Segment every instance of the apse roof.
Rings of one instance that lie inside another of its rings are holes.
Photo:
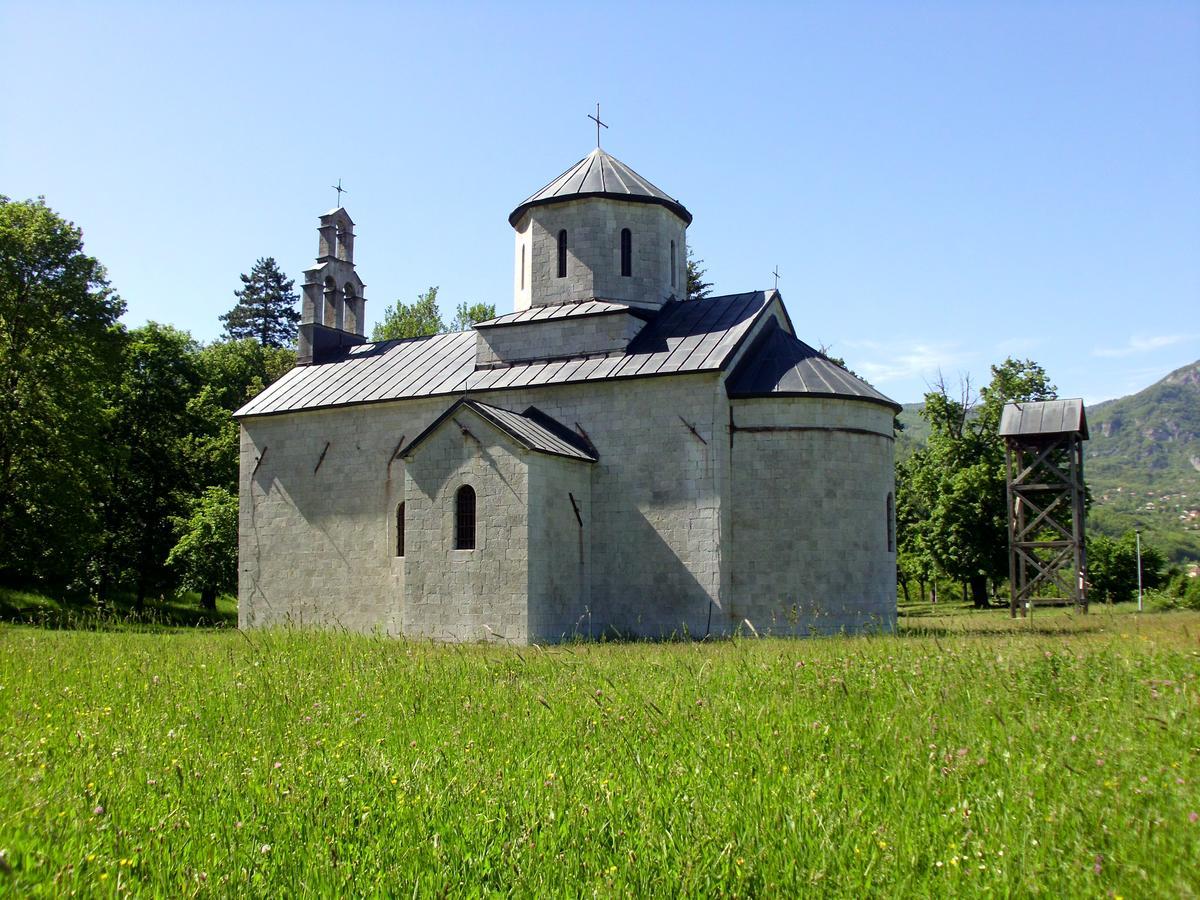
[[[398,456],[406,458],[458,410],[465,407],[474,411],[484,419],[507,434],[520,445],[532,451],[594,463],[598,458],[594,450],[583,436],[573,432],[535,407],[530,406],[522,414],[466,398],[457,401],[411,442],[399,452]]]
[[[601,149],[597,148],[562,174],[521,203],[510,215],[509,222],[515,227],[523,214],[531,207],[569,200],[591,197],[606,197],[627,201],[653,203],[666,207],[690,225],[693,217],[682,204],[643,178],[623,163]]]
[[[898,412],[902,407],[847,370],[785,330],[773,319],[765,323],[761,333],[726,380],[726,391],[730,397],[795,396],[824,396],[865,400],[890,406]]]

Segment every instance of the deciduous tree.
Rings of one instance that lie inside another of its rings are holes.
[[[477,303],[469,305],[465,302],[458,304],[455,317],[452,321],[449,330],[453,332],[469,330],[473,325],[496,317],[496,310],[494,304]]]
[[[372,337],[373,341],[395,340],[427,336],[440,333],[446,330],[437,305],[438,286],[432,286],[424,293],[419,295],[413,304],[405,304],[398,300],[391,306],[385,309],[383,319],[374,326]]]
[[[916,512],[917,525],[907,521],[900,545],[913,547],[910,558],[969,585],[973,602],[979,608],[987,605],[987,581],[1000,581],[1007,576],[1007,529],[1003,442],[997,431],[1003,406],[1010,400],[1036,401],[1054,398],[1055,390],[1042,367],[1031,360],[1018,361],[1010,358],[992,369],[992,379],[976,399],[969,381],[964,381],[958,396],[953,397],[942,379],[926,396],[922,416],[929,422],[931,431],[927,446],[911,455],[907,472],[912,494],[906,501]]]
[[[116,379],[121,357],[122,331],[117,321],[125,306],[111,288],[101,263],[84,252],[82,232],[48,207],[44,201],[12,201],[0,195],[0,581],[11,583],[41,580],[63,583],[78,575],[82,561],[93,548],[96,531],[98,472],[110,451],[103,438],[110,418],[106,392]]]
[[[177,572],[181,585],[200,594],[202,608],[215,612],[217,595],[236,589],[237,577],[238,500],[237,495],[222,487],[209,487],[199,496],[190,500],[188,514],[172,518],[176,540],[167,557],[167,563]]]

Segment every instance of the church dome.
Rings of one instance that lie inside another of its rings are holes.
[[[522,202],[509,216],[509,223],[515,228],[526,211],[532,207],[585,198],[601,197],[634,202],[657,204],[668,209],[690,226],[693,217],[682,204],[652,184],[623,163],[601,149],[597,148],[547,185]]]

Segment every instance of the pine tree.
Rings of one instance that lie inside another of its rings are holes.
[[[703,280],[707,269],[700,267],[704,260],[694,258],[690,246],[687,252],[687,300],[697,300],[706,298],[711,294],[712,284]]]
[[[264,346],[278,348],[293,345],[300,316],[296,309],[297,295],[294,291],[294,281],[287,279],[272,257],[257,260],[249,275],[241,274],[243,289],[234,292],[239,301],[234,308],[220,318],[225,326],[225,336],[230,339],[253,338]]]

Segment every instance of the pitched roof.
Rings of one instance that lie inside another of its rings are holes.
[[[1084,439],[1088,439],[1088,429],[1082,399],[1058,399],[1046,401],[1008,402],[1003,409],[999,429],[1000,436],[1021,436],[1054,435],[1080,432]]]
[[[518,205],[509,218],[510,224],[515,227],[523,214],[531,207],[587,197],[607,197],[627,201],[653,203],[666,207],[690,225],[693,217],[682,204],[643,178],[623,163],[602,150],[597,148],[562,174]]]
[[[775,319],[766,323],[752,346],[726,380],[726,392],[731,397],[796,396],[821,396],[859,399],[886,405],[900,412],[900,405],[779,326]]]
[[[643,317],[650,317],[651,313],[625,304],[593,299],[587,301],[547,306],[537,306],[506,314],[475,324],[476,329],[516,324],[529,321],[539,321],[578,317],[623,313],[630,313]]]
[[[296,367],[238,410],[235,416],[245,417],[392,400],[534,386],[721,370],[770,303],[778,301],[777,291],[765,291],[667,303],[645,326],[623,354],[536,361],[491,369],[475,370],[476,334],[472,331],[352,346],[327,363]]]
[[[416,448],[435,432],[461,408],[470,409],[528,450],[593,463],[599,458],[590,443],[541,411],[531,406],[522,413],[518,413],[463,397],[453,404],[426,429],[398,453],[399,457],[409,458]]]

